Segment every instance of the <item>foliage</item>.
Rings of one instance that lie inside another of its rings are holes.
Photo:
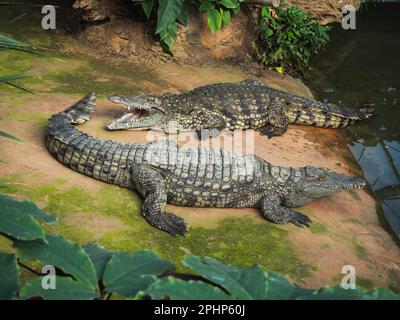
[[[196,4],[199,11],[207,14],[209,27],[212,32],[218,31],[222,26],[230,23],[232,14],[237,13],[240,9],[240,3],[244,0],[195,0],[191,1],[187,0],[148,0],[140,2],[141,7],[147,19],[151,19],[153,12],[155,13],[157,22],[155,34],[159,35],[161,43],[166,51],[170,54],[173,55],[172,48],[177,36],[177,23],[179,23],[186,26],[188,22],[188,5],[191,3]]]
[[[319,25],[317,21],[307,15],[304,11],[297,7],[292,6],[286,9],[281,6],[275,10],[267,7],[262,8],[258,25],[260,34],[258,40],[254,46],[258,60],[263,64],[289,74],[294,75],[301,75],[306,77],[309,70],[309,66],[310,58],[320,50],[329,40],[328,32],[331,27]]]
[[[172,48],[177,35],[177,22],[187,26],[188,18],[188,8],[187,10],[188,1],[182,0],[148,0],[139,2],[146,17],[150,19],[154,10],[157,15],[157,24],[155,34],[159,35],[161,43],[165,50],[172,55]]]
[[[240,3],[244,0],[200,0],[198,8],[200,12],[204,12],[207,13],[208,20],[208,24],[210,29],[213,33],[217,32],[221,27],[230,23],[231,21],[231,13],[238,13],[240,9]]]
[[[9,49],[18,50],[27,52],[34,53],[32,50],[36,49],[36,47],[30,44],[19,41],[6,36],[0,34],[0,51],[2,50]],[[11,81],[26,77],[26,75],[22,74],[16,74],[14,75],[0,76],[0,83],[4,83],[18,88],[20,89],[31,93],[30,91],[13,83]]]
[[[0,299],[8,299],[16,297],[23,299],[37,298],[48,299],[109,299],[110,295],[116,293],[127,297],[161,299],[266,299],[270,300],[285,299],[400,299],[400,295],[382,287],[369,292],[362,289],[352,290],[345,290],[339,287],[325,287],[319,290],[304,289],[290,282],[282,276],[273,272],[265,273],[258,265],[248,268],[240,268],[220,262],[208,257],[187,256],[181,263],[195,274],[181,274],[174,272],[175,266],[170,262],[162,259],[151,251],[140,251],[133,253],[119,253],[109,251],[96,244],[78,245],[60,236],[46,235],[40,223],[54,223],[56,219],[40,210],[36,205],[28,201],[20,202],[0,194],[0,233],[11,241],[15,249],[15,253],[0,253]],[[52,265],[57,269],[56,290],[42,288],[42,275],[29,266],[34,260],[36,265]],[[20,267],[34,273],[35,277],[21,285],[19,279]]]
[[[0,136],[14,140],[18,141],[22,141],[21,139],[10,134],[1,130],[0,131]],[[1,83],[1,78],[0,81]]]

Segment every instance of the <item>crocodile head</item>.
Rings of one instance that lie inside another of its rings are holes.
[[[354,176],[349,176],[332,172],[328,170],[319,168],[307,167],[304,170],[304,176],[299,185],[297,190],[297,194],[309,199],[314,199],[330,195],[334,193],[349,190],[359,189],[365,187],[366,183],[364,179]]]
[[[158,127],[162,125],[165,111],[161,105],[161,101],[159,98],[149,95],[142,95],[129,97],[117,96],[109,96],[108,99],[112,102],[122,104],[128,111],[106,124],[107,130],[119,130],[123,129],[138,130],[146,130],[154,127]]]

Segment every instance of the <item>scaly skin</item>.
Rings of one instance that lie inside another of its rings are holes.
[[[323,169],[306,167],[302,168],[292,168],[273,165],[254,155],[243,156],[233,153],[216,149],[194,148],[181,148],[169,140],[145,144],[125,144],[108,140],[104,141],[90,136],[75,129],[73,124],[86,122],[95,110],[95,95],[91,94],[63,112],[53,115],[49,121],[46,145],[51,154],[62,163],[76,171],[99,180],[138,191],[144,198],[141,212],[150,224],[173,235],[186,233],[187,229],[184,220],[174,215],[165,213],[165,203],[194,207],[258,208],[266,219],[276,223],[284,223],[291,222],[299,226],[308,225],[310,218],[291,209],[305,204],[314,199],[345,190],[364,187],[365,183],[363,179],[334,173]]]
[[[311,125],[319,127],[341,128],[367,118],[371,115],[371,109],[355,110],[339,107],[335,105],[315,101],[271,88],[256,80],[246,80],[239,83],[228,83],[214,84],[198,88],[180,95],[168,94],[158,97],[142,95],[130,97],[110,96],[110,101],[123,104],[132,111],[120,118],[107,123],[108,130],[127,129],[148,129],[152,127],[160,127],[167,132],[177,132],[190,129],[197,131],[199,138],[217,135],[222,129],[255,129],[270,137],[280,135],[287,131],[289,123]],[[132,112],[138,112],[140,109],[142,114],[138,120]]]

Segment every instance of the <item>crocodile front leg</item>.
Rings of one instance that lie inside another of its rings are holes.
[[[175,215],[165,213],[165,206],[167,202],[167,196],[164,178],[161,173],[151,166],[144,164],[139,164],[134,166],[131,170],[133,186],[144,198],[144,202],[141,209],[142,214],[150,224],[159,229],[167,232],[174,236],[178,234],[183,235],[187,232],[187,226],[183,219]]]
[[[276,196],[266,196],[261,199],[259,204],[259,208],[263,216],[268,220],[278,224],[284,224],[290,222],[300,227],[309,226],[308,223],[312,221],[305,215],[295,211],[289,209],[281,205],[279,198]]]
[[[260,128],[259,130],[262,135],[265,135],[269,137],[267,138],[271,138],[275,136],[279,136],[283,134],[287,131],[289,124],[288,118],[287,117],[284,112],[280,104],[279,106],[275,108],[271,108],[268,118],[268,124]]]

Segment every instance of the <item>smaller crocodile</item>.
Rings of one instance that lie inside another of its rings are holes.
[[[271,88],[256,80],[245,80],[239,83],[220,83],[197,88],[189,92],[177,95],[169,93],[158,97],[150,95],[141,95],[129,97],[117,96],[109,96],[110,101],[124,105],[129,110],[124,115],[111,121],[106,125],[109,130],[128,129],[145,130],[153,128],[161,128],[164,132],[173,133],[188,130],[195,130],[200,139],[218,135],[221,130],[226,129],[232,130],[239,129],[255,129],[270,137],[280,135],[287,131],[289,123],[311,125],[326,128],[341,128],[370,117],[372,109],[350,109],[327,103],[319,102]]]
[[[218,149],[194,148],[183,148],[171,141],[167,140],[144,144],[126,144],[115,141],[98,139],[76,129],[73,125],[83,123],[89,120],[96,109],[96,98],[94,94],[90,94],[64,111],[53,115],[49,120],[46,138],[46,145],[51,154],[64,165],[80,173],[108,183],[135,190],[145,198],[140,211],[150,224],[173,235],[187,233],[186,224],[182,218],[166,212],[165,207],[167,203],[177,205],[191,207],[242,208],[257,208],[266,219],[275,223],[282,224],[290,222],[300,227],[307,226],[311,220],[305,215],[292,209],[304,205],[315,199],[339,192],[365,187],[365,179],[336,173],[320,168],[306,167],[296,168],[274,165],[255,155],[242,155]]]

